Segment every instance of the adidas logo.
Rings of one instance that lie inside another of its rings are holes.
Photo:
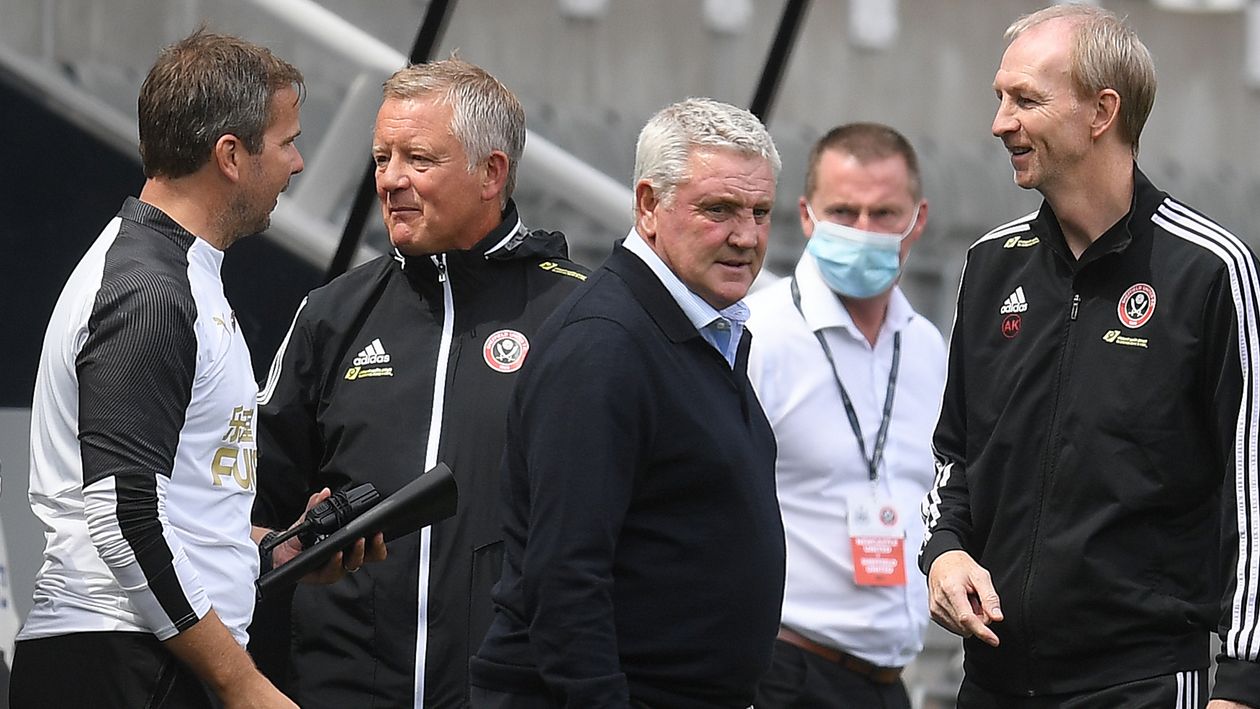
[[[379,338],[374,340],[355,357],[353,361],[353,365],[360,366],[389,363],[391,359],[390,355],[386,353]]]
[[[1001,314],[1021,313],[1027,311],[1028,307],[1022,286],[1018,286],[1015,291],[1007,297],[1000,309]]]

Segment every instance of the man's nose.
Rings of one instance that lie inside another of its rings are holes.
[[[754,218],[750,218],[746,219],[741,219],[733,227],[728,241],[730,244],[739,248],[752,248],[756,246],[759,236],[759,227]]]
[[[1007,102],[1003,100],[996,112],[991,128],[992,133],[995,137],[999,137],[1017,130],[1018,124],[1011,113],[1007,108]]]
[[[378,170],[376,177],[376,183],[379,190],[390,192],[400,189],[406,186],[405,174],[398,161],[391,158],[382,168]]]

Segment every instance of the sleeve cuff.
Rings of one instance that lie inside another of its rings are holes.
[[[935,532],[924,546],[919,556],[919,568],[926,577],[935,559],[945,552],[956,550],[966,550],[956,533],[944,530]]]
[[[1218,664],[1213,691],[1210,698],[1234,701],[1253,707],[1260,707],[1260,663],[1237,659],[1222,654],[1218,656]]]

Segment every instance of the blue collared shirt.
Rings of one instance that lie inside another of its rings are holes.
[[[703,338],[719,352],[733,369],[738,346],[750,312],[742,300],[718,311],[687,287],[633,227],[624,241],[623,246],[644,261],[665,287]]]

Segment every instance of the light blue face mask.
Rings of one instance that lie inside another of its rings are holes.
[[[814,226],[814,231],[807,243],[807,250],[815,259],[825,283],[836,293],[853,298],[869,298],[890,290],[901,271],[900,254],[901,242],[911,233],[917,221],[918,211],[916,207],[912,221],[901,234],[886,234],[862,230],[852,227],[818,220],[807,202],[807,212]]]

